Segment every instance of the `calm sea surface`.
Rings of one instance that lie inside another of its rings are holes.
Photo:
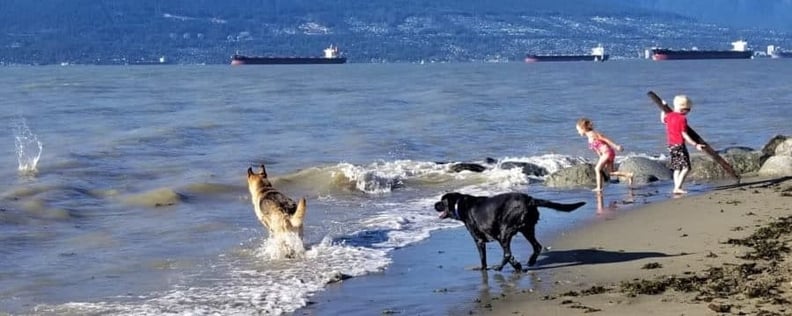
[[[301,309],[337,273],[363,278],[393,265],[393,249],[413,246],[435,230],[459,227],[459,223],[438,220],[431,206],[443,193],[452,190],[484,195],[516,190],[560,201],[592,199],[587,189],[552,189],[514,169],[505,170],[484,160],[533,162],[552,171],[596,158],[573,128],[577,117],[591,117],[599,130],[625,146],[618,159],[637,155],[662,158],[665,153],[663,130],[657,109],[645,95],[651,89],[670,101],[674,94],[686,93],[695,101],[689,123],[715,147],[746,146],[758,149],[774,134],[792,134],[792,60],[757,60],[653,62],[637,60],[600,63],[474,64],[369,64],[231,67],[227,66],[102,66],[0,67],[0,121],[5,131],[0,140],[0,312],[19,314],[277,314]],[[268,246],[266,233],[254,216],[245,181],[246,169],[264,163],[281,192],[308,199],[306,251],[301,259],[283,259]],[[572,215],[560,216],[543,212],[543,228],[552,231],[581,219]],[[440,162],[478,162],[490,167],[484,173],[454,172]],[[611,184],[605,193],[623,191],[622,185]]]

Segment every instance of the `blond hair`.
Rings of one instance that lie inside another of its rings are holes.
[[[685,109],[690,110],[693,104],[692,100],[685,95],[676,95],[673,100],[673,104],[675,108],[675,110],[681,110]]]
[[[579,118],[576,125],[584,131],[589,131],[593,130],[594,126],[593,122],[590,119],[586,118]]]

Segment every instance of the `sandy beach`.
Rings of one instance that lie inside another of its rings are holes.
[[[526,273],[542,275],[541,282],[533,287],[521,287],[491,299],[481,300],[470,313],[494,315],[792,315],[792,262],[789,249],[792,238],[792,177],[770,179],[752,178],[744,179],[740,185],[723,186],[705,194],[676,198],[650,204],[620,216],[569,232],[546,244],[551,249],[544,252],[537,266]]]

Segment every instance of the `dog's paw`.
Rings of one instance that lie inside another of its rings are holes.
[[[529,267],[533,267],[536,263],[536,259],[540,257],[539,256],[537,253],[537,255],[533,255],[529,260],[528,258],[528,265]]]

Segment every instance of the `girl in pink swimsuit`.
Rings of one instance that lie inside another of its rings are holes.
[[[608,172],[612,176],[623,177],[627,178],[629,186],[631,185],[633,174],[628,172],[622,172],[616,171],[614,166],[615,150],[622,151],[623,147],[615,143],[600,133],[594,130],[593,123],[589,118],[582,118],[577,121],[576,128],[579,134],[588,138],[589,146],[592,150],[598,154],[599,158],[595,166],[596,178],[596,188],[592,190],[596,192],[602,191],[602,171]]]

